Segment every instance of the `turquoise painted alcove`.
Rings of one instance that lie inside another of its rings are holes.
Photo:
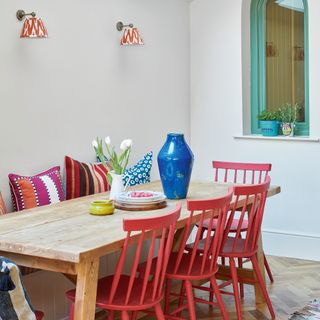
[[[250,7],[250,41],[251,63],[251,82],[250,86],[251,108],[251,134],[260,134],[259,122],[257,119],[258,114],[266,109],[266,26],[266,7],[268,0],[252,0]],[[296,125],[295,135],[309,135],[309,66],[308,15],[308,5],[307,0],[302,0],[304,7],[304,91],[305,113],[304,122],[298,122]]]

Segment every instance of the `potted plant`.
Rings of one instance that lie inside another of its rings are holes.
[[[111,141],[109,136],[106,137],[104,143],[107,151],[108,157],[104,153],[103,143],[102,139],[98,138],[92,141],[92,145],[94,148],[98,157],[101,161],[104,166],[108,171],[110,168],[107,164],[106,158],[114,170],[108,172],[107,178],[110,185],[111,183],[110,199],[115,200],[119,194],[124,191],[123,176],[127,167],[132,147],[132,139],[127,139],[123,140],[120,146],[121,154],[117,154],[114,146],[111,146]]]
[[[300,106],[297,104],[293,104],[287,103],[279,108],[279,118],[281,122],[281,126],[283,135],[288,136],[293,136],[294,132],[295,124],[297,120],[297,116],[300,109]]]
[[[277,136],[279,131],[279,112],[278,110],[274,111],[270,111],[264,110],[258,115],[258,119],[260,123],[261,132],[263,136]]]

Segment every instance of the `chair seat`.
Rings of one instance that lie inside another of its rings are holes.
[[[142,288],[143,282],[140,278],[136,278],[134,282],[132,291],[130,299],[126,305],[125,301],[130,277],[126,275],[121,275],[120,278],[118,288],[112,303],[108,303],[109,298],[113,280],[115,276],[111,276],[105,277],[98,281],[96,304],[97,307],[105,309],[118,310],[122,310],[126,309],[131,310],[140,310],[153,307],[156,304],[160,302],[163,297],[162,295],[156,301],[152,299],[152,295],[153,289],[152,282],[148,283],[146,291],[146,296],[145,301],[141,305],[139,298],[141,295],[140,293]],[[68,299],[74,302],[75,298],[76,290],[74,289],[66,293]]]
[[[245,248],[245,240],[240,238],[235,241],[235,238],[232,237],[228,237],[223,245],[219,254],[219,256],[224,257],[228,257],[230,256],[247,258],[253,255],[251,250],[248,252]],[[201,254],[203,251],[205,243],[205,239],[202,239],[199,243],[197,251]],[[193,243],[186,245],[186,250],[190,252],[191,251],[193,250]],[[257,248],[255,248],[254,252],[256,252]],[[213,237],[212,235],[211,240],[212,242]]]
[[[177,253],[172,253],[169,262],[166,276],[169,278],[181,279],[185,279],[186,277],[191,280],[198,280],[211,278],[218,270],[217,266],[210,272],[211,259],[207,258],[203,272],[201,272],[202,262],[202,256],[196,255],[194,261],[193,266],[190,272],[188,272],[189,265],[191,257],[190,253],[184,253],[178,270],[174,272],[175,263],[177,258]]]
[[[188,271],[190,260],[190,254],[186,253],[183,254],[179,269],[175,273],[174,270],[175,264],[177,257],[177,253],[171,253],[170,258],[168,264],[166,277],[171,278],[180,279],[184,280],[187,276],[191,280],[197,280],[206,279],[211,277],[217,272],[218,268],[217,266],[212,272],[209,272],[209,268],[211,261],[209,258],[202,273],[201,268],[202,257],[196,255],[193,267],[190,273]],[[138,268],[138,271],[143,275],[146,267],[146,263],[141,263]],[[154,274],[157,258],[154,258],[152,262],[151,274]]]
[[[230,229],[230,232],[235,233],[233,232],[237,232],[237,230],[239,223],[239,219],[234,219],[232,222]],[[243,220],[241,227],[241,231],[246,231],[248,227],[248,222],[245,218],[245,220]],[[213,231],[216,229],[218,220],[217,219],[213,219],[212,229]],[[208,229],[209,227],[209,220],[205,220],[203,223],[203,227],[204,229]]]
[[[224,257],[231,257],[248,258],[255,254],[257,251],[257,247],[252,250],[251,249],[251,244],[247,245],[247,249],[246,246],[246,242],[245,240],[240,238],[236,240],[236,238],[230,237],[228,237],[224,243],[219,255],[219,256]]]

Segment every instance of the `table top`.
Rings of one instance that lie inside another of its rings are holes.
[[[0,216],[0,251],[77,263],[83,258],[92,257],[98,257],[120,249],[127,234],[122,230],[122,222],[124,218],[147,217],[160,215],[171,211],[178,201],[182,201],[182,212],[177,227],[182,228],[190,215],[186,208],[186,199],[180,200],[168,200],[167,208],[150,211],[125,211],[116,209],[114,214],[109,216],[94,216],[89,214],[89,206],[91,201],[108,198],[108,192],[66,201],[55,204]],[[221,196],[227,193],[228,184],[209,182],[191,182],[187,199],[206,199]],[[161,181],[156,181],[149,184],[135,187],[135,189],[145,190],[162,191]],[[272,196],[280,192],[280,186],[271,186],[268,195]]]

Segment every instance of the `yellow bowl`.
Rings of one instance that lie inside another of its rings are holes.
[[[112,200],[97,200],[99,201],[95,201],[91,202],[90,207],[90,211],[89,209],[90,214],[95,215],[112,215],[114,212],[114,205]]]

